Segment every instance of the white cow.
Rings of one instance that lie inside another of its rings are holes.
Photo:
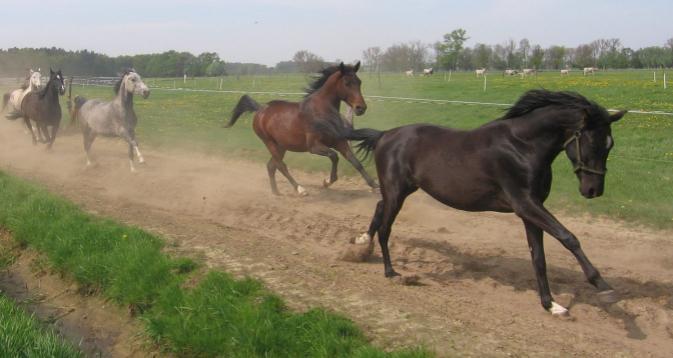
[[[590,73],[590,74],[594,75],[597,70],[598,72],[598,68],[594,67],[585,67],[583,70],[583,72],[584,76],[585,76]]]
[[[526,77],[528,75],[535,75],[537,74],[536,69],[531,69],[527,68],[529,69],[523,69],[521,73],[522,78]]]
[[[425,68],[427,69],[423,69],[423,75],[425,76],[429,76],[434,74],[434,69],[432,68]]]
[[[414,70],[412,69],[405,71],[406,76],[409,77],[413,77],[414,75]]]
[[[482,68],[480,69],[476,69],[475,72],[477,78],[482,76],[485,75],[485,74],[487,70],[486,68]]]
[[[513,76],[518,74],[518,71],[516,70],[510,69],[506,69],[503,74],[503,76]]]
[[[570,70],[568,69],[562,69],[561,68],[560,73],[562,76],[567,75],[569,75]]]

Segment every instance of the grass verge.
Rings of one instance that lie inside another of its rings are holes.
[[[0,226],[10,230],[14,239],[45,254],[53,269],[73,278],[86,293],[99,293],[119,304],[127,306],[145,322],[149,337],[167,351],[174,352],[181,356],[278,357],[424,357],[432,355],[421,348],[388,353],[371,346],[362,332],[350,320],[322,309],[315,309],[302,313],[295,313],[288,310],[282,300],[265,289],[260,282],[252,279],[238,280],[223,272],[212,271],[207,273],[195,288],[186,288],[184,283],[197,264],[188,259],[169,257],[162,252],[163,240],[138,229],[125,226],[86,214],[70,203],[34,186],[0,172]]]

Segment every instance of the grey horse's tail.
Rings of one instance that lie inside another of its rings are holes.
[[[86,98],[77,95],[73,101],[68,101],[68,107],[70,115],[71,120],[70,124],[72,125],[76,125],[79,112],[79,111],[83,105],[87,102]]]
[[[3,95],[2,106],[2,111],[4,111],[10,98],[11,94],[10,93],[6,93]]]
[[[362,156],[362,161],[366,160],[372,151],[375,149],[378,142],[385,133],[385,131],[381,131],[373,129],[367,128],[350,131],[345,137],[349,140],[361,142],[356,146],[357,150],[357,153]]]
[[[258,111],[261,107],[257,102],[247,95],[243,95],[240,99],[238,103],[232,112],[232,115],[228,122],[224,126],[225,128],[229,128],[233,126],[241,115],[247,112],[254,112]]]

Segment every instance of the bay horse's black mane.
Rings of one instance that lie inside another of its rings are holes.
[[[586,120],[597,120],[602,119],[608,116],[607,111],[602,107],[596,103],[575,92],[563,91],[555,92],[542,89],[537,89],[525,92],[512,107],[508,108],[506,114],[499,120],[504,120],[523,116],[543,107],[552,106],[557,106],[586,111],[587,115]]]
[[[338,71],[340,71],[340,65],[333,65],[324,68],[318,72],[314,77],[313,75],[313,80],[305,90],[306,94],[305,97],[307,97],[315,92],[321,88],[325,84],[329,77]],[[351,65],[344,65],[345,73],[355,73],[354,67]]]
[[[131,68],[126,68],[128,69],[123,69],[121,75],[120,79],[116,82],[113,88],[115,94],[118,94],[121,87],[122,82],[125,76],[129,74],[129,73],[136,72],[135,70]]]

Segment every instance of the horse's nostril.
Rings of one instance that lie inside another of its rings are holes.
[[[588,192],[588,196],[591,198],[593,198],[595,195],[595,190],[594,188],[590,188]]]

